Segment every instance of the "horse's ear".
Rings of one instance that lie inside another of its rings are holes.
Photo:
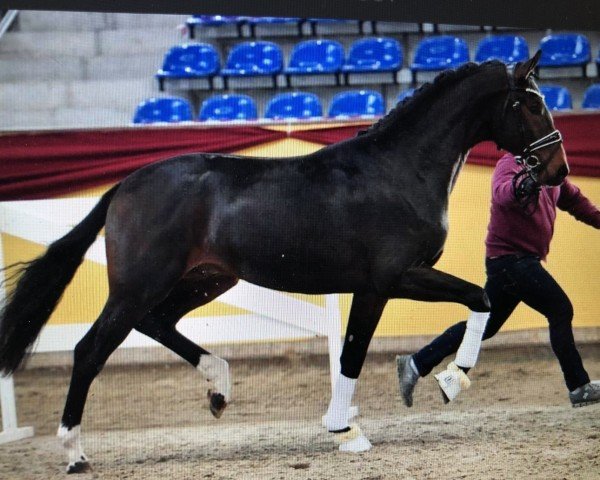
[[[514,77],[516,82],[525,81],[535,70],[542,54],[542,50],[538,50],[533,57],[526,61],[521,63],[517,64],[514,71]]]

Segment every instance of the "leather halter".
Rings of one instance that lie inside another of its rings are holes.
[[[515,159],[518,164],[523,166],[526,171],[532,174],[541,167],[541,161],[535,152],[552,145],[562,143],[562,136],[559,130],[556,129],[546,135],[536,140],[525,146],[519,154],[515,155]],[[516,87],[513,77],[507,70],[508,84],[508,94],[505,101],[503,109],[503,120],[506,115],[509,102],[511,99],[513,92],[527,93],[535,95],[544,100],[544,96],[539,92],[531,88]],[[521,116],[519,116],[519,128],[521,135],[524,141],[525,135],[524,124]],[[509,107],[516,111],[521,108],[521,100],[515,100]]]

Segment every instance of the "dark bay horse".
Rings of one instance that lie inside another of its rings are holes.
[[[558,185],[569,172],[560,137],[531,76],[540,53],[511,70],[499,61],[468,65],[441,74],[360,135],[305,156],[276,160],[201,153],[172,158],[138,170],[106,193],[92,211],[69,233],[49,246],[47,253],[22,267],[16,287],[10,294],[0,316],[0,370],[10,374],[20,365],[101,228],[105,225],[109,297],[99,317],[75,348],[72,377],[59,433],[69,457],[68,472],[81,472],[90,467],[80,445],[80,425],[88,389],[110,355],[134,328],[153,338],[199,369],[214,384],[208,400],[212,412],[218,418],[229,401],[230,385],[228,364],[182,336],[174,327],[184,314],[215,299],[241,279],[271,289],[312,294],[353,293],[353,298],[341,361],[341,372],[327,415],[327,425],[351,451],[369,448],[367,437],[348,425],[347,410],[374,331],[388,299],[405,298],[418,300],[458,302],[480,313],[490,309],[482,288],[432,268],[442,253],[448,229],[447,212],[449,196],[471,147],[487,139],[522,158],[541,184]]]

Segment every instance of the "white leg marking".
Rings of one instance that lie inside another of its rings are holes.
[[[329,431],[343,430],[349,428],[346,432],[334,433],[336,442],[339,444],[339,450],[346,452],[363,452],[371,449],[372,445],[356,424],[349,425],[350,407],[355,389],[356,385],[357,379],[352,379],[340,374],[336,383],[330,404],[327,412],[325,416],[325,425]]]
[[[340,374],[339,375],[335,385],[334,390],[326,415],[326,426],[329,431],[345,429],[349,426],[349,410],[356,385],[357,379],[352,379]]]
[[[67,452],[69,465],[68,464],[67,471],[77,462],[85,462],[88,460],[82,449],[81,444],[80,425],[75,426],[70,429],[63,425],[61,425],[58,430],[57,435]]]
[[[228,362],[212,354],[207,354],[205,355],[201,355],[197,370],[201,372],[205,378],[213,384],[216,390],[216,393],[221,393],[224,397],[225,401],[229,403],[231,396],[231,385]]]
[[[481,345],[482,338],[484,333],[489,316],[489,312],[471,312],[466,324],[466,330],[456,355],[455,364],[461,367],[470,368],[475,366],[477,360]]]

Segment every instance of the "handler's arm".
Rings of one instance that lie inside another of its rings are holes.
[[[514,176],[519,170],[512,155],[505,155],[498,161],[493,174],[492,183],[492,198],[494,203],[504,206],[512,206],[518,204],[514,191],[513,180]]]
[[[600,210],[588,199],[582,194],[579,188],[566,179],[560,187],[560,193],[557,205],[560,209],[566,211],[580,221],[599,229],[600,229]]]

